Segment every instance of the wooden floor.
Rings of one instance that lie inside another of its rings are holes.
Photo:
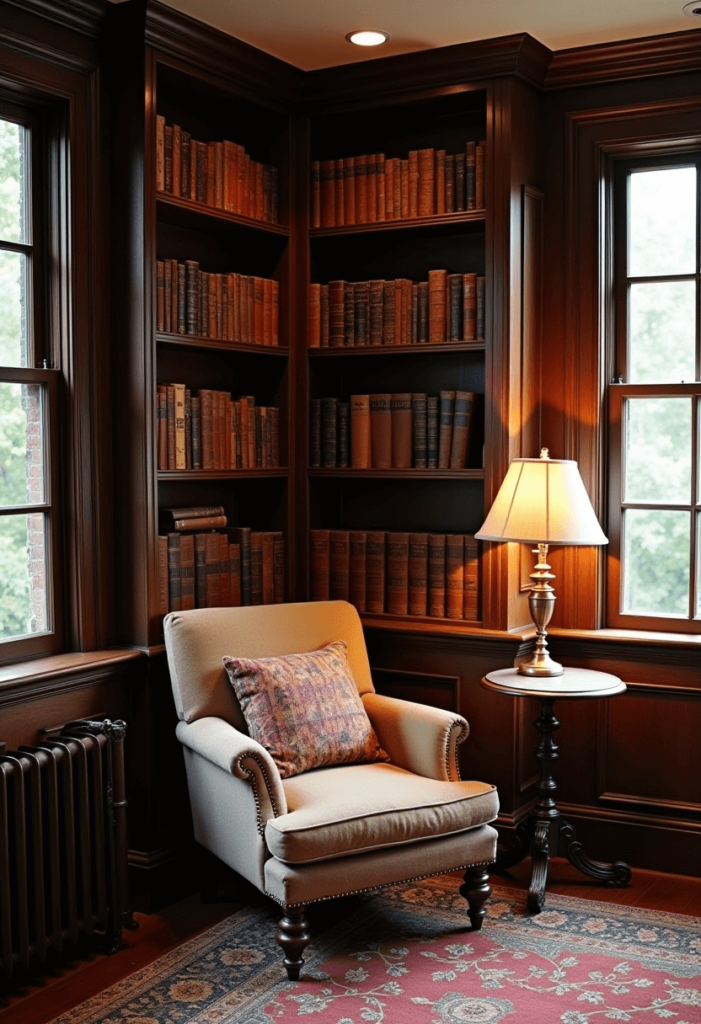
[[[0,985],[0,1016],[3,1024],[45,1024],[109,986],[133,973],[174,947],[240,909],[241,904],[226,900],[204,906],[195,895],[156,914],[136,914],[140,929],[125,933],[122,949],[112,957],[92,954],[53,964],[49,972],[39,980],[26,980]],[[701,917],[701,879],[636,869],[630,886],[623,889],[611,889],[590,882],[564,860],[552,859],[549,872],[548,891],[571,896]],[[530,879],[530,860],[526,861],[506,874],[492,875],[492,884],[519,890],[527,890]]]

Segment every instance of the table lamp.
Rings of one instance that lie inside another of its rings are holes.
[[[563,667],[551,658],[547,647],[546,627],[552,616],[555,600],[554,588],[549,584],[555,577],[546,561],[549,544],[601,546],[608,543],[594,512],[575,461],[549,459],[548,448],[542,448],[539,459],[516,459],[512,461],[484,524],[475,536],[479,539],[497,542],[510,541],[537,545],[538,562],[529,577],[533,582],[529,597],[529,608],[538,633],[532,660],[518,666],[519,673],[526,676],[549,677],[563,675]]]

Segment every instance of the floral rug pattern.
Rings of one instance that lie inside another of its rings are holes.
[[[701,919],[549,895],[545,911],[534,917],[525,913],[525,894],[495,887],[482,930],[475,934],[466,929],[465,903],[458,894],[459,878],[444,876],[428,881],[400,884],[378,895],[355,898],[346,914],[312,940],[299,983],[287,982],[274,935],[277,908],[260,907],[243,910],[59,1018],[53,1024],[299,1024],[496,1024],[605,1024],[609,1021],[632,1021],[636,1024],[701,1024]]]

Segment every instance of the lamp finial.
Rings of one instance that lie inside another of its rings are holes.
[[[546,460],[549,459],[549,449],[546,447],[542,447],[540,453],[540,459]]]

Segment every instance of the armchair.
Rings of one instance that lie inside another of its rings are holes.
[[[488,823],[496,818],[499,802],[493,785],[460,781],[456,750],[468,734],[468,724],[460,715],[375,694],[360,620],[355,608],[346,602],[332,601],[234,608],[216,608],[170,613],[165,620],[165,641],[178,716],[177,737],[183,745],[196,840],[283,907],[277,933],[289,979],[295,981],[304,962],[302,954],[311,937],[304,911],[311,903],[457,869],[466,869],[460,892],[466,899],[472,929],[480,929],[490,888],[485,867],[495,860],[497,833]],[[390,763],[351,764],[315,769],[283,780],[269,752],[248,735],[245,720],[222,663],[223,656],[259,658],[316,650],[337,639],[346,641],[350,667],[368,716]]]

